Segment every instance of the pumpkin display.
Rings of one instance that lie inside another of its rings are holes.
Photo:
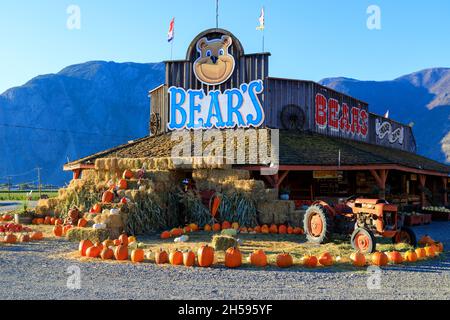
[[[93,213],[97,213],[97,214],[102,212],[102,208],[101,204],[97,203],[93,206],[92,211]]]
[[[120,179],[118,183],[118,186],[120,190],[127,190],[128,186],[127,181],[124,179]]]
[[[431,258],[435,257],[436,253],[436,250],[434,244],[432,245],[428,245],[424,248],[425,250],[426,256]]]
[[[254,230],[255,233],[261,233],[261,225],[260,227],[259,225],[255,227]]]
[[[329,266],[333,265],[333,260],[332,256],[329,252],[325,252],[321,254],[318,260],[319,263],[323,266]]]
[[[204,227],[204,231],[207,232],[208,232],[212,231],[212,227],[208,224],[207,223]]]
[[[229,248],[226,250],[225,257],[225,266],[229,268],[236,268],[241,266],[242,264],[242,255],[240,251],[237,247],[232,247],[234,248]]]
[[[103,248],[98,244],[96,244],[92,246],[88,248],[87,247],[86,253],[86,257],[93,258],[97,258],[99,257],[101,253]]]
[[[417,255],[417,254],[414,250],[410,250],[405,253],[405,255],[404,260],[408,262],[416,262],[418,258]]]
[[[14,234],[10,233],[11,234],[7,234],[4,238],[4,242],[9,244],[13,244],[17,242],[17,238]]]
[[[358,251],[359,252],[355,252],[350,255],[350,260],[351,260],[353,265],[357,267],[364,267],[366,264],[366,260],[365,255]]]
[[[169,261],[169,256],[166,251],[165,251],[161,248],[160,250],[155,253],[155,263],[159,265],[163,264],[167,264]]]
[[[128,248],[126,245],[120,244],[122,245],[117,246],[114,251],[114,256],[116,260],[120,261],[124,261],[128,259]]]
[[[305,267],[312,268],[316,267],[318,263],[318,261],[317,257],[309,255],[307,255],[303,257],[303,264]]]
[[[278,228],[278,233],[281,234],[287,234],[287,227],[284,225],[280,225]]]
[[[394,264],[401,264],[403,262],[403,258],[399,251],[393,251],[391,252],[389,252],[388,255],[389,261]]]
[[[166,240],[164,239],[168,239],[172,236],[171,235],[169,231],[165,231],[163,233],[162,231],[160,238]]]
[[[19,242],[30,242],[30,240],[31,240],[29,235],[27,234],[21,234],[18,239]]]
[[[183,253],[183,265],[187,267],[191,267],[194,266],[195,262],[195,254],[193,251],[189,250]]]
[[[287,229],[287,234],[293,234],[294,230],[295,229],[290,226],[288,226]]]
[[[221,225],[219,223],[215,223],[213,226],[213,228],[212,228],[214,232],[217,232],[221,231]]]
[[[131,254],[131,261],[134,263],[140,263],[144,261],[144,251],[145,250],[137,248],[139,249],[134,249]]]
[[[114,251],[110,248],[106,246],[105,246],[102,251],[101,250],[100,256],[102,260],[111,260],[114,256]]]
[[[424,248],[416,248],[415,251],[417,255],[418,260],[419,259],[423,259],[426,258],[426,252]]]
[[[32,232],[30,236],[31,240],[34,241],[39,241],[43,239],[43,233],[39,231],[35,231],[37,232]]]
[[[55,225],[52,231],[54,236],[57,237],[61,237],[63,234],[63,229],[62,225]]]
[[[240,226],[238,222],[233,222],[231,226],[231,228],[235,230],[239,230],[240,228]]]
[[[221,230],[231,229],[231,225],[230,222],[226,221],[225,220],[222,224],[221,228],[223,229]]]
[[[105,203],[112,203],[114,199],[114,193],[109,190],[108,190],[104,192],[102,196],[102,202]]]
[[[273,234],[277,234],[278,232],[278,228],[276,224],[271,224],[270,229],[269,227],[269,232]]]
[[[83,228],[86,227],[86,226],[88,222],[85,218],[81,218],[80,220],[79,218],[77,225],[79,228]]]
[[[177,249],[174,251],[170,252],[169,257],[169,261],[171,265],[177,265],[175,266],[182,265],[183,265],[183,253]]]
[[[120,241],[121,245],[126,246],[128,246],[129,242],[129,238],[128,238],[127,234],[124,233],[120,235],[118,239]]]
[[[263,225],[261,228],[261,233],[265,234],[269,234],[270,232],[268,225]]]
[[[378,266],[386,266],[388,262],[388,256],[383,252],[379,252],[379,251],[372,254],[372,264]]]
[[[125,170],[123,173],[122,177],[123,179],[127,179],[129,180],[134,178],[134,173],[130,170]]]
[[[286,253],[281,253],[283,254],[279,254],[276,259],[276,265],[281,268],[288,268],[292,266],[293,264],[293,258],[290,254]]]
[[[255,251],[250,255],[250,263],[254,266],[263,267],[267,266],[267,257],[264,251],[260,249]]]
[[[89,240],[81,240],[79,244],[79,252],[81,255],[82,256],[86,256],[86,253],[87,249],[93,246],[93,243]]]
[[[205,246],[201,246],[198,250],[197,256],[198,264],[201,267],[210,267],[213,265],[214,261],[214,250],[213,248],[208,246],[209,245],[203,245]]]

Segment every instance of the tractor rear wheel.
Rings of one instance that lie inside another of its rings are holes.
[[[362,253],[371,253],[375,252],[376,248],[376,240],[373,233],[369,230],[364,228],[356,228],[351,236],[351,243],[353,248],[358,251]]]
[[[321,205],[313,205],[309,207],[305,214],[303,222],[305,233],[308,241],[320,244],[325,243],[330,241],[333,228],[332,218],[325,207]]]
[[[392,240],[394,244],[401,243],[405,243],[415,247],[417,246],[417,241],[416,236],[413,230],[407,227],[402,227],[396,234],[392,239]]]

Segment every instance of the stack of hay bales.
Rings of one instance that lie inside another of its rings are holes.
[[[262,224],[273,224],[271,223],[280,224],[289,223],[292,218],[292,214],[295,210],[295,201],[288,201],[276,200],[274,201],[261,202],[257,203],[257,208],[259,212],[259,222]]]
[[[53,215],[56,207],[58,203],[58,199],[56,198],[51,198],[49,199],[40,199],[37,204],[35,211],[37,215],[45,215],[45,216],[49,215]]]

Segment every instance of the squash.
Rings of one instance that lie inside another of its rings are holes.
[[[187,226],[183,228],[183,232],[184,234],[191,233],[192,232],[192,228],[191,230],[190,226]]]
[[[170,232],[169,231],[166,231],[162,232],[160,237],[165,240],[170,238],[171,236]]]
[[[119,189],[122,190],[127,190],[128,186],[127,181],[124,179],[120,179],[118,185]]]
[[[210,267],[213,265],[214,261],[214,250],[213,248],[208,246],[209,245],[204,245],[199,248],[197,253],[198,265],[201,267]]]
[[[63,220],[59,218],[56,218],[54,224],[55,225],[63,225]]]
[[[93,206],[92,211],[93,213],[97,213],[97,214],[102,212],[102,209],[101,204],[97,203]]]
[[[131,254],[131,261],[134,263],[140,263],[144,261],[144,251],[145,250],[137,248],[139,249],[134,249]]]
[[[122,177],[123,179],[127,179],[129,180],[134,178],[134,173],[130,170],[125,170],[123,173]]]
[[[261,229],[261,225],[260,227],[259,225],[255,227],[254,230],[255,233],[261,233],[262,232]]]
[[[155,253],[155,263],[159,265],[163,264],[167,264],[169,261],[169,257],[166,251],[165,251],[161,248],[160,250]]]
[[[286,253],[282,253],[277,256],[276,261],[277,266],[281,268],[288,268],[292,266],[293,264],[293,258],[290,254]]]
[[[86,253],[87,249],[93,246],[93,243],[89,240],[81,240],[79,244],[79,252],[81,255],[82,256],[86,256]]]
[[[108,190],[104,192],[102,196],[102,202],[105,203],[112,203],[114,199],[114,193],[109,190]]]
[[[388,256],[383,252],[379,252],[379,251],[372,254],[372,264],[378,266],[386,266],[388,262]]]
[[[39,241],[43,239],[43,233],[39,231],[35,231],[37,232],[32,232],[30,236],[31,240],[34,241]]]
[[[175,228],[170,231],[171,238],[172,237],[179,237],[183,235],[183,229],[177,228]]]
[[[212,227],[208,224],[206,224],[203,229],[204,229],[205,232],[209,232],[212,231]]]
[[[10,233],[11,234],[7,234],[4,238],[4,242],[9,244],[13,244],[17,242],[17,238],[14,234]]]
[[[124,233],[120,235],[118,239],[120,241],[121,245],[126,246],[128,246],[129,240],[127,234]]]
[[[263,267],[267,266],[267,257],[264,251],[260,249],[253,252],[250,256],[250,261],[251,265],[259,267]]]
[[[430,236],[426,235],[422,237],[418,242],[418,244],[423,246],[430,245],[434,244],[435,242]]]
[[[389,252],[388,255],[389,261],[393,263],[394,264],[401,264],[403,262],[403,258],[399,251],[393,251],[391,252]]]
[[[63,233],[63,229],[62,225],[55,225],[52,231],[54,236],[57,237],[62,237]]]
[[[427,257],[426,252],[424,248],[416,248],[415,251],[417,255],[418,260],[419,259],[423,259]]]
[[[233,248],[229,248],[226,250],[225,257],[225,266],[229,268],[236,268],[241,266],[242,264],[242,255],[239,249],[235,247]]]
[[[190,224],[189,225],[189,226],[192,232],[197,232],[199,230],[199,226],[197,224],[193,223],[192,223]]]
[[[269,227],[267,225],[263,225],[261,228],[261,233],[265,234],[269,234],[270,232]]]
[[[231,225],[230,222],[226,221],[225,220],[222,224],[221,228],[223,229],[221,230],[231,229]]]
[[[355,252],[350,255],[350,259],[352,262],[354,266],[359,267],[364,267],[366,264],[366,260],[365,255],[358,251],[359,252]]]
[[[106,240],[102,242],[104,243],[102,243],[104,248],[108,248],[114,246],[114,241],[109,239]]]
[[[434,244],[432,245],[427,245],[425,248],[425,250],[426,256],[431,258],[435,257],[436,253],[436,250]]]
[[[102,247],[97,244],[94,245],[90,247],[86,250],[86,257],[93,258],[98,258],[100,255],[103,249]]]
[[[273,234],[277,234],[278,232],[278,228],[276,224],[271,224],[270,229],[269,227],[269,232]]]
[[[293,228],[290,226],[288,226],[287,229],[287,234],[293,234],[294,232],[294,228]]]
[[[214,232],[217,232],[221,231],[221,225],[219,223],[215,223],[213,226],[213,228],[212,228]]]
[[[278,233],[281,234],[287,234],[287,227],[284,225],[280,225],[278,228]]]
[[[193,251],[189,250],[183,253],[183,262],[184,266],[189,267],[190,267],[194,266],[195,262],[195,254]]]
[[[329,252],[325,252],[321,254],[318,260],[321,265],[324,266],[329,266],[333,265],[333,260],[332,256]]]
[[[404,260],[408,262],[416,262],[418,258],[416,252],[414,250],[410,250],[405,253],[405,257]]]
[[[106,246],[105,246],[102,251],[101,250],[100,256],[102,260],[111,260],[114,256],[114,251],[110,248]]]
[[[239,230],[240,228],[240,227],[238,222],[234,222],[233,224],[232,222],[231,228],[235,230]]]
[[[303,257],[303,264],[305,267],[312,268],[316,267],[318,263],[318,261],[317,257],[309,255],[307,255]]]
[[[177,265],[175,266],[183,265],[183,253],[177,249],[174,251],[170,252],[169,257],[169,261],[171,265]]]
[[[122,244],[118,246],[115,249],[114,253],[115,259],[119,261],[123,261],[128,259],[128,247],[125,245]]]
[[[304,234],[304,230],[302,228],[298,227],[296,227],[295,229],[294,227],[293,233],[296,235],[302,235]]]
[[[444,251],[444,246],[442,242],[436,242],[435,244],[436,248],[436,252],[441,253]]]
[[[84,218],[82,218],[78,220],[78,222],[77,226],[81,228],[87,227],[86,226],[88,221]]]
[[[30,242],[30,240],[31,240],[29,235],[27,234],[23,234],[19,236],[18,241],[23,243],[24,242]]]

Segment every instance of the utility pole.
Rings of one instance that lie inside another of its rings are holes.
[[[8,183],[7,181],[8,193],[8,199],[11,200],[10,194],[11,184],[11,178],[9,175],[7,178]]]
[[[39,200],[41,197],[41,176],[40,172],[41,168],[37,167],[36,170],[37,170],[38,180],[38,184],[39,196]]]

